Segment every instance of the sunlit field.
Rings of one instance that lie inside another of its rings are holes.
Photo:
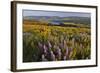
[[[65,61],[70,60],[81,60],[90,59],[91,57],[91,30],[90,26],[79,24],[74,24],[74,23],[72,24],[66,23],[66,25],[56,25],[56,27],[54,23],[54,25],[49,25],[51,24],[44,22],[46,23],[31,21],[25,21],[24,19],[23,28],[23,62],[33,62],[50,61],[60,61],[67,60]]]

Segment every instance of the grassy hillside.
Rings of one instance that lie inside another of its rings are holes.
[[[57,25],[46,22],[42,22],[34,20],[24,20],[23,23],[23,51],[24,49],[23,54],[23,62],[31,62],[48,61],[53,61],[70,60],[75,60],[86,59],[90,59],[91,51],[91,31],[90,26],[82,24],[78,24],[72,23],[67,22],[62,25]]]

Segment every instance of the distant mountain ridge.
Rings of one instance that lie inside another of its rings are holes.
[[[59,23],[57,24],[62,23],[70,23],[81,24],[90,25],[91,23],[91,18],[89,17],[80,17],[72,16],[74,17],[70,16],[72,17],[66,17],[52,16],[26,16],[22,18],[25,20],[31,20],[42,21],[46,22],[45,21],[49,23]]]

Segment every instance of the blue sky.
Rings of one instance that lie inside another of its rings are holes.
[[[53,16],[66,17],[72,16],[83,17],[90,17],[92,15],[89,13],[84,13],[80,12],[82,13],[78,12],[68,12],[54,11],[44,11],[40,10],[42,11],[38,10],[23,10],[23,16]]]

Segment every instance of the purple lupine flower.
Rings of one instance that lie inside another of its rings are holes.
[[[61,55],[61,48],[60,50],[59,46],[56,46],[55,50],[56,48],[55,52],[56,50],[56,56],[60,61],[61,57],[62,53]]]
[[[38,46],[39,48],[43,48],[43,45],[39,42],[38,41]]]
[[[47,54],[47,50],[48,50],[47,46],[45,44],[43,45],[44,53]]]
[[[52,50],[50,53],[51,53],[51,60],[55,61],[56,59],[54,54]]]
[[[57,48],[56,48],[58,52],[59,55],[61,55],[61,50],[57,45]]]
[[[65,60],[68,59],[69,55],[69,51],[68,47],[66,47],[63,59]]]
[[[46,59],[44,54],[42,54],[42,61],[47,61],[47,59]]]
[[[48,43],[48,47],[51,48],[52,48],[52,46],[49,40]]]
[[[67,56],[65,56],[64,55],[63,60],[66,60],[67,58]]]
[[[68,55],[69,51],[68,47],[66,47],[66,55]]]

